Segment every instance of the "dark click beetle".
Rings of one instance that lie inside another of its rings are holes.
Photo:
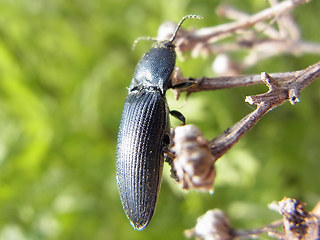
[[[122,205],[125,212],[133,227],[138,230],[142,230],[147,226],[151,219],[154,212],[161,180],[164,157],[164,148],[170,143],[170,135],[169,110],[165,95],[167,90],[172,87],[170,78],[174,69],[176,60],[175,46],[173,42],[183,21],[189,18],[202,18],[197,15],[186,15],[179,23],[173,35],[169,41],[160,41],[144,55],[137,65],[124,105],[118,136],[116,168],[116,176]]]

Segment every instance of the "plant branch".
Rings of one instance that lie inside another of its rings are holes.
[[[227,87],[243,84],[264,82],[270,90],[266,93],[253,96],[247,96],[245,101],[249,103],[257,106],[255,110],[243,118],[231,127],[226,130],[219,136],[208,142],[205,140],[200,131],[189,125],[177,128],[173,138],[174,145],[172,149],[175,154],[171,155],[175,158],[173,162],[174,170],[172,171],[178,174],[175,177],[180,184],[185,189],[193,188],[210,190],[216,174],[214,166],[211,164],[222,156],[239,141],[240,138],[246,133],[261,119],[264,114],[287,101],[293,105],[300,101],[300,91],[320,76],[320,62],[319,62],[303,70],[287,73],[281,73],[273,74],[274,78],[270,75],[264,72],[260,76],[260,80],[254,75],[249,75],[247,81],[246,76],[234,77],[236,84],[231,83],[227,83]],[[206,90],[210,90],[208,86],[215,90],[216,85],[207,85]],[[207,154],[211,151],[212,158]],[[193,88],[198,89],[201,84]],[[209,83],[214,82],[212,79]],[[176,74],[172,77],[177,77]]]
[[[231,19],[233,22],[228,23],[217,26],[188,31],[180,30],[175,42],[177,52],[181,54],[185,52],[190,51],[193,57],[203,56],[207,56],[211,54],[218,54],[214,61],[213,70],[220,75],[239,75],[243,69],[249,68],[261,60],[282,54],[291,54],[297,56],[305,54],[320,54],[320,44],[306,41],[301,38],[300,30],[290,14],[291,10],[300,5],[309,2],[308,0],[287,0],[279,3],[275,0],[270,0],[271,7],[252,15],[235,9],[225,4],[218,7],[217,12],[218,15]],[[158,33],[158,40],[168,39],[174,31],[176,24],[167,22],[160,26]],[[244,49],[247,50],[247,55],[240,60],[236,61],[229,59],[227,53],[239,51]],[[217,42],[231,36],[237,37],[231,42],[216,43]],[[222,53],[224,58],[219,57]]]
[[[217,159],[232,147],[248,130],[252,128],[255,124],[265,113],[289,100],[292,105],[300,101],[299,97],[300,95],[300,91],[310,84],[314,80],[320,76],[320,62],[288,77],[288,74],[285,74],[285,80],[279,81],[279,78],[275,79],[266,73],[262,73],[261,80],[266,83],[270,90],[267,93],[254,96],[246,97],[246,102],[257,105],[256,110],[249,114],[218,137],[212,140],[210,143],[212,147],[212,153]]]
[[[186,42],[177,40],[177,47],[180,52],[190,51],[198,42],[206,42],[211,43],[221,39],[229,36],[239,31],[253,26],[258,23],[277,17],[288,12],[298,6],[305,3],[309,2],[311,0],[287,0],[270,7],[250,16],[243,16],[237,20],[237,21],[213,27],[204,28],[191,32],[191,34],[186,34]],[[184,38],[182,35],[181,38]]]

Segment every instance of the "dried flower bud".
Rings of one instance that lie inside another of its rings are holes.
[[[214,164],[214,159],[207,141],[202,135],[199,129],[193,125],[187,125],[175,128],[174,139],[174,145],[172,149],[175,153],[176,157],[173,163],[176,174],[179,182],[183,189],[195,188],[205,190],[212,190],[212,186],[216,175]]]
[[[283,215],[283,220],[285,239],[296,240],[294,239],[305,240],[309,240],[320,239],[320,235],[319,231],[320,227],[320,222],[316,216],[304,209],[305,204],[295,199],[285,198],[279,202],[280,213]]]
[[[206,240],[232,240],[233,238],[232,232],[233,232],[228,219],[224,212],[218,209],[214,209],[207,212],[202,216],[197,219],[197,223],[194,229],[188,230],[185,233],[187,237],[189,237],[196,236]]]

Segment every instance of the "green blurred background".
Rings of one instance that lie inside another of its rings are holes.
[[[227,21],[216,17],[215,9],[219,2],[210,0],[198,1],[167,0],[163,1],[41,0],[0,0],[0,240],[50,239],[154,239],[184,239],[183,230],[194,226],[197,218],[209,209],[220,208],[229,215],[233,226],[241,228],[258,227],[280,217],[266,208],[267,204],[285,196],[297,198],[308,203],[309,209],[320,199],[319,177],[320,133],[320,85],[318,80],[301,93],[301,102],[293,107],[289,104],[285,104],[269,113],[229,152],[218,161],[214,195],[196,192],[182,192],[169,176],[169,168],[165,166],[163,181],[157,209],[150,225],[142,232],[134,231],[127,220],[120,204],[115,178],[115,153],[117,132],[124,100],[136,63],[151,43],[140,43],[135,52],[131,50],[132,43],[138,36],[156,36],[159,25],[167,20],[178,21],[185,15],[190,13],[203,15],[204,19],[186,21],[184,28],[213,26]],[[213,138],[251,111],[253,107],[244,103],[245,96],[261,93],[267,90],[265,86],[193,94],[176,102],[169,91],[169,105],[185,114],[189,123],[197,124],[208,138]],[[299,70],[318,61],[319,56],[310,55],[299,57],[288,55],[265,60],[246,72],[253,73]],[[304,39],[320,42],[318,31],[320,2],[313,1],[294,10],[294,15],[301,28]],[[214,55],[206,59],[199,58],[176,62],[187,77],[213,76],[211,65]],[[224,0],[242,10],[254,13],[268,6],[267,1],[241,0]]]

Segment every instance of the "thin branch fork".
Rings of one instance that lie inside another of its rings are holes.
[[[300,101],[300,91],[303,89],[320,76],[320,62],[319,62],[301,71],[290,73],[278,74],[277,78],[274,78],[270,75],[266,73],[261,73],[261,81],[265,83],[269,87],[269,91],[266,93],[254,96],[248,96],[245,101],[251,104],[257,105],[256,110],[246,116],[218,137],[210,141],[211,151],[215,158],[217,159],[227,152],[248,130],[252,128],[263,115],[274,108],[289,100],[292,105]],[[278,76],[285,76],[282,78]]]
[[[270,7],[259,12],[251,16],[243,17],[239,20],[235,22],[225,24],[210,28],[204,28],[195,32],[194,35],[200,38],[209,39],[214,39],[216,36],[226,34],[231,34],[236,31],[250,27],[260,22],[277,17],[280,15],[285,13],[295,8],[299,5],[304,4],[311,1],[309,0],[287,0]]]
[[[192,50],[199,42],[206,43],[211,43],[221,39],[229,36],[239,31],[250,27],[267,20],[270,19],[276,18],[281,15],[286,13],[298,6],[306,3],[311,1],[309,0],[287,0],[282,2],[261,11],[251,16],[245,17],[238,20],[234,22],[228,23],[213,27],[208,28],[204,28],[194,31],[190,34],[186,35],[179,40],[177,40],[176,46],[180,52],[184,52]]]
[[[217,137],[208,142],[204,138],[200,131],[193,124],[175,128],[173,136],[172,158],[174,158],[173,165],[173,171],[176,179],[184,189],[195,188],[201,190],[212,190],[212,186],[216,175],[216,171],[213,163],[222,156],[239,141],[240,138],[246,133],[269,111],[287,101],[293,105],[300,101],[300,91],[320,76],[320,62],[319,62],[305,69],[295,72],[274,74],[275,78],[264,72],[260,76],[260,81],[256,80],[255,83],[263,82],[269,87],[269,91],[263,94],[246,97],[246,102],[257,105],[256,109]],[[231,79],[236,79],[237,85],[243,80],[247,84],[246,76],[240,76],[238,80],[234,77]],[[256,75],[249,75],[249,79],[257,79]],[[197,89],[198,85],[192,88]],[[233,84],[227,84],[228,87]],[[210,90],[207,86],[206,90]],[[213,85],[213,89],[216,87]]]
[[[245,49],[249,52],[239,61],[235,61],[230,59],[227,66],[223,65],[224,63],[218,55],[214,62],[213,70],[222,75],[239,75],[243,69],[249,68],[261,60],[282,54],[291,54],[298,56],[305,54],[320,54],[320,44],[306,41],[301,38],[300,30],[290,14],[292,9],[310,1],[306,0],[288,0],[281,2],[274,0],[270,0],[272,6],[252,15],[242,12],[224,4],[218,7],[217,14],[233,20],[233,22],[222,24],[217,26],[187,31],[181,29],[178,34],[175,43],[177,52],[182,54],[190,50],[192,57],[204,56],[208,56],[212,54],[219,54],[226,55],[231,52],[234,52]],[[159,27],[158,34],[158,40],[168,39],[174,31],[176,25],[167,21]],[[231,36],[236,36],[235,42],[228,42],[216,43],[216,42]]]

